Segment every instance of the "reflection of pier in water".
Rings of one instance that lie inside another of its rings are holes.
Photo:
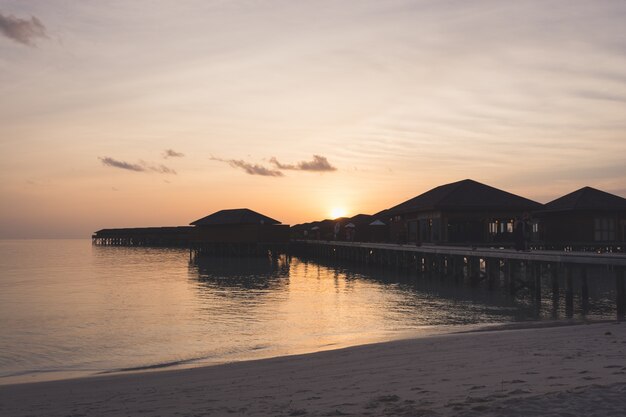
[[[464,281],[445,276],[440,276],[433,271],[426,273],[375,265],[358,264],[348,261],[332,260],[304,255],[292,258],[292,269],[302,268],[314,277],[316,269],[330,270],[338,280],[345,279],[345,287],[351,287],[353,282],[358,289],[358,282],[366,282],[383,287],[385,292],[411,293],[413,297],[407,297],[405,305],[392,307],[406,309],[408,314],[417,314],[424,325],[459,325],[501,321],[496,317],[500,317],[506,321],[512,320],[519,321],[533,319],[558,317],[542,314],[534,305],[519,297],[512,297],[506,292],[489,290],[485,285],[469,285]],[[613,312],[609,308],[609,312],[601,311],[603,317]],[[490,317],[485,322],[481,317]],[[337,283],[338,288],[343,284]]]
[[[207,285],[220,287],[262,290],[272,290],[284,285],[289,276],[289,264],[288,257],[283,255],[278,257],[229,257],[195,256],[190,259],[189,267],[197,273],[199,282]]]
[[[626,264],[626,255],[614,253],[603,253],[548,251],[523,252],[504,249],[455,247],[447,246],[422,246],[391,244],[323,241],[292,241],[291,249],[294,254],[301,254],[326,259],[346,260],[365,265],[389,266],[413,270],[423,273],[434,273],[443,277],[448,276],[457,279],[466,279],[475,284],[484,280],[490,288],[504,287],[512,297],[524,292],[529,293],[537,306],[541,306],[544,293],[543,288],[547,279],[549,285],[553,312],[558,311],[562,294],[561,288],[564,287],[565,311],[567,317],[573,317],[576,289],[580,288],[579,298],[583,315],[589,311],[590,303],[590,281],[596,286],[602,286],[612,277],[617,317],[622,320],[626,312],[626,289],[624,275]]]

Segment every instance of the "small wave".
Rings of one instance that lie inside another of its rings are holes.
[[[102,371],[97,374],[107,374],[121,372],[130,372],[137,371],[158,369],[178,366],[203,360],[208,359],[212,356],[207,356],[205,357],[201,357],[158,363],[140,366],[132,367],[121,368],[109,370]]]
[[[218,363],[228,362],[231,355],[238,355],[247,352],[252,352],[271,348],[271,345],[263,344],[256,345],[244,348],[237,348],[224,352],[222,352],[218,355],[208,355],[185,359],[176,360],[156,363],[138,366],[112,369],[98,372],[98,374],[107,374],[125,372],[143,371],[175,367],[192,363],[205,361],[209,359],[216,359]]]
[[[10,373],[8,373],[0,375],[0,378],[9,378],[23,376],[33,374],[41,374],[59,372],[61,371],[54,369],[38,369],[32,370],[28,370],[18,371]]]

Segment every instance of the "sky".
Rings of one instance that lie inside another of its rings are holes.
[[[0,0],[0,238],[84,238],[100,228],[185,225],[220,209],[247,207],[289,224],[322,219],[335,214],[376,213],[442,184],[470,178],[544,203],[587,185],[626,197],[626,2],[621,0],[459,1],[444,0],[328,1],[267,0],[135,1]]]

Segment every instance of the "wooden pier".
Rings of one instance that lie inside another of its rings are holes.
[[[207,242],[197,241],[190,244],[190,258],[195,258],[201,256],[226,257],[267,257],[276,258],[289,252],[289,243],[265,242]]]
[[[156,247],[189,247],[191,232],[194,228],[187,226],[179,226],[175,227],[156,227],[136,228],[102,229],[96,232],[92,236],[92,244],[98,246],[125,246]]]
[[[626,286],[624,274],[626,267],[626,253],[616,253],[571,252],[542,250],[532,251],[519,251],[508,249],[429,245],[420,246],[405,244],[372,243],[306,240],[291,241],[291,251],[295,254],[303,254],[330,259],[346,260],[365,264],[414,269],[424,273],[433,273],[460,278],[467,278],[474,282],[486,280],[489,286],[504,285],[513,296],[522,289],[528,290],[537,303],[541,305],[542,289],[542,280],[548,277],[551,290],[554,308],[558,307],[560,296],[560,281],[565,283],[565,302],[566,316],[572,317],[574,309],[574,275],[580,284],[580,296],[582,312],[588,311],[589,305],[589,271],[593,268],[602,268],[605,275],[612,276],[615,282],[616,308],[618,318],[623,320],[626,313]]]

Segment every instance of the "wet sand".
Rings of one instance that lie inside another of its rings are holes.
[[[278,416],[447,416],[451,415],[480,416],[560,416],[583,415],[608,416],[621,415],[626,407],[626,323],[599,323],[570,326],[525,328],[451,334],[354,347],[338,350],[199,368],[110,375],[60,381],[0,386],[0,415],[5,416]]]

